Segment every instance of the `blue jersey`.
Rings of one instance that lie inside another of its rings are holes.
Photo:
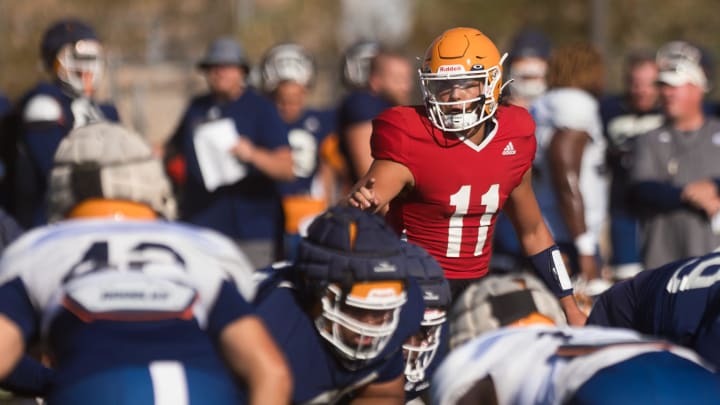
[[[215,344],[225,326],[254,312],[248,302],[254,295],[251,265],[230,241],[213,232],[183,225],[159,222],[135,221],[75,220],[36,229],[26,234],[7,249],[0,263],[0,312],[19,326],[26,342],[43,341],[51,354],[56,368],[51,397],[97,399],[111,391],[95,392],[102,381],[111,380],[122,388],[150,377],[155,385],[153,366],[160,374],[177,375],[178,370],[191,374],[197,372],[199,380],[209,379],[227,387],[232,387],[231,379],[217,355]],[[25,360],[18,368],[32,378],[42,378],[43,372],[28,368]],[[14,375],[16,382],[23,383],[21,376]]]
[[[280,188],[283,195],[310,195],[313,179],[317,172],[319,166],[320,150],[322,143],[329,135],[335,131],[335,124],[332,114],[326,111],[314,110],[306,110],[298,120],[288,125],[289,129],[288,137],[292,152],[295,181],[280,184]]]
[[[384,350],[373,360],[354,370],[345,369],[334,353],[333,349],[319,334],[312,319],[304,309],[301,294],[291,283],[293,267],[286,267],[277,271],[259,286],[257,299],[255,303],[257,312],[286,357],[294,378],[293,403],[303,403],[314,400],[318,403],[332,403],[345,397],[352,396],[353,391],[368,384],[391,381],[402,375],[404,364],[402,353],[402,345],[409,337],[417,332],[423,316],[424,306],[421,292],[414,280],[409,281],[407,288],[407,302],[403,305],[398,326]]]
[[[720,252],[714,252],[704,256],[674,262],[653,270],[647,270],[630,279],[617,284],[601,295],[594,305],[587,322],[589,324],[631,328],[645,334],[659,336],[692,348],[720,368],[720,348],[717,344],[720,339]]]
[[[23,96],[19,104],[22,122],[19,139],[21,151],[14,168],[15,178],[15,215],[21,225],[27,228],[46,223],[45,206],[47,179],[52,168],[54,155],[60,142],[72,129],[94,121],[103,120],[118,122],[119,118],[116,108],[110,104],[99,104],[85,97],[74,98],[63,92],[59,85],[50,83],[42,82]]]
[[[199,126],[210,121],[223,118],[231,119],[238,134],[247,137],[254,145],[272,150],[285,146],[289,147],[287,126],[283,123],[276,109],[269,101],[248,87],[238,99],[221,104],[212,95],[204,95],[193,99],[184,114],[178,128],[170,142],[186,158],[187,178],[184,193],[180,203],[181,217],[188,222],[216,230],[236,240],[273,240],[280,229],[281,212],[279,195],[275,182],[256,168],[248,167],[247,175],[236,183],[222,186],[212,191],[208,191],[203,180],[195,148],[194,137]]]
[[[359,90],[352,93],[345,98],[338,109],[337,121],[340,151],[349,166],[352,183],[354,183],[358,180],[354,163],[352,160],[348,147],[346,131],[351,126],[365,122],[370,122],[386,109],[392,107],[392,104],[380,96],[373,94],[368,90]]]

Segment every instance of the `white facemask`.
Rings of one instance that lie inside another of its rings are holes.
[[[547,90],[547,86],[545,78],[547,70],[547,64],[543,61],[532,61],[519,62],[511,67],[510,77],[512,81],[510,84],[512,94],[517,97],[523,98],[531,101],[535,98],[541,95]]]

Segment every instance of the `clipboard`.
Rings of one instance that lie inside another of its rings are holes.
[[[231,152],[232,147],[236,144],[239,137],[233,120],[229,117],[200,124],[195,128],[193,139],[196,155],[203,181],[206,189],[211,192],[222,186],[235,183],[247,176],[247,167],[234,156]]]

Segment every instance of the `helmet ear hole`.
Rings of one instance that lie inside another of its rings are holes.
[[[103,193],[101,175],[101,168],[98,162],[81,162],[83,163],[73,164],[73,168],[71,172],[70,186],[73,194],[78,202],[91,198],[103,198]]]

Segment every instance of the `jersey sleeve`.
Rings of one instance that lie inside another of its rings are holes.
[[[53,383],[54,371],[28,355],[25,354],[9,375],[0,382],[0,388],[4,389],[23,396],[44,397],[48,395]]]
[[[563,128],[580,131],[592,134],[594,126],[598,118],[598,107],[597,103],[591,96],[580,91],[569,90],[556,94],[552,103],[554,126],[557,128]]]
[[[25,105],[22,114],[23,121],[22,128],[24,141],[26,145],[28,154],[44,178],[48,177],[53,164],[54,153],[68,129],[61,124],[68,119],[64,116],[63,109],[59,102],[52,96],[44,94],[39,94],[29,99]]]
[[[26,342],[33,337],[37,331],[38,318],[30,299],[28,292],[23,281],[19,276],[0,286],[0,314],[4,315],[17,325],[21,331]]]
[[[204,251],[211,252],[222,270],[232,281],[244,299],[249,302],[253,300],[257,290],[257,282],[253,266],[245,254],[238,247],[235,243],[225,236],[213,230],[199,228],[192,231],[203,235],[203,239],[198,238],[199,247]]]
[[[222,282],[216,301],[209,313],[207,331],[212,337],[217,339],[225,327],[231,323],[243,317],[255,314],[254,310],[250,304],[244,299],[233,282],[228,280]]]
[[[403,119],[397,109],[389,109],[384,112],[373,121],[373,130],[371,138],[371,149],[373,158],[380,160],[390,160],[409,166],[409,161],[408,138],[403,128]]]

